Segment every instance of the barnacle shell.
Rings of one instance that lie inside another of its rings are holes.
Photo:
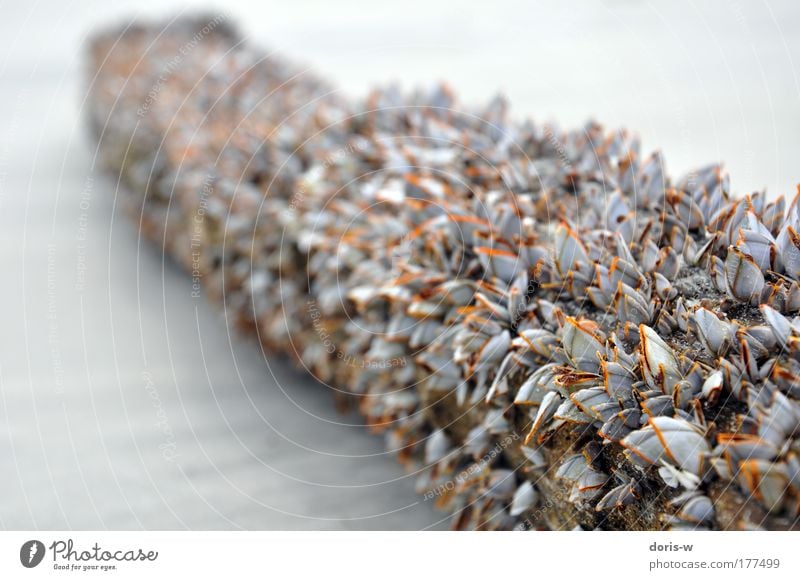
[[[697,327],[698,337],[709,352],[716,356],[724,355],[731,346],[733,339],[730,326],[719,320],[716,315],[704,308],[698,308],[694,313],[694,319]]]
[[[625,482],[610,491],[597,502],[596,511],[602,511],[614,508],[619,508],[632,503],[639,497],[639,492],[638,487],[635,483],[629,482]]]
[[[585,371],[596,371],[599,364],[598,355],[606,350],[596,332],[596,325],[588,320],[581,321],[568,317],[563,331],[562,342],[567,355],[576,368]]]
[[[798,528],[800,454],[800,199],[768,201],[762,193],[733,197],[730,177],[720,164],[710,164],[674,181],[665,171],[663,154],[645,155],[635,135],[591,122],[573,132],[512,119],[502,97],[480,108],[464,108],[447,86],[407,94],[396,87],[379,88],[362,99],[347,99],[327,82],[273,55],[266,59],[229,27],[191,19],[122,28],[97,36],[91,46],[89,122],[99,142],[99,158],[124,186],[124,202],[148,236],[191,273],[212,300],[223,302],[232,324],[256,334],[266,351],[288,355],[347,399],[352,397],[372,430],[384,432],[390,448],[421,477],[420,490],[448,487],[435,504],[453,511],[455,528],[647,529]],[[179,67],[165,73],[163,66],[192,42]],[[170,91],[152,89],[166,75]]]
[[[643,324],[639,326],[642,363],[646,381],[652,386],[659,386],[664,392],[671,393],[672,389],[682,378],[677,359],[671,349],[652,328]]]
[[[753,258],[732,245],[728,250],[728,256],[725,263],[725,270],[729,293],[739,300],[747,302],[752,301],[757,301],[764,286],[764,277],[758,265]]]
[[[648,464],[655,464],[663,458],[680,468],[696,475],[701,474],[706,456],[711,449],[702,432],[698,427],[685,420],[663,416],[650,418],[646,427],[630,434],[620,442],[631,457],[642,461]]]
[[[519,487],[516,491],[513,497],[509,512],[511,516],[519,516],[536,504],[538,493],[531,482],[525,481]]]
[[[680,510],[677,513],[674,520],[676,524],[691,524],[697,526],[708,524],[714,522],[714,507],[712,501],[707,496],[698,494],[694,492],[688,492],[672,500],[672,505],[680,506]]]

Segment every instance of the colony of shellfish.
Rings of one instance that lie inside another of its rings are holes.
[[[464,107],[446,86],[411,93],[389,86],[357,101],[343,96],[313,73],[247,45],[220,17],[111,29],[93,40],[89,76],[90,120],[104,165],[119,175],[126,189],[126,204],[148,234],[272,352],[286,354],[352,402],[417,477],[420,495],[453,514],[459,529],[787,529],[799,526],[800,502],[800,203],[760,192],[734,198],[727,172],[712,164],[674,181],[667,175],[662,154],[644,155],[634,134],[592,123],[574,132],[511,118],[506,100],[498,97],[482,108]]]

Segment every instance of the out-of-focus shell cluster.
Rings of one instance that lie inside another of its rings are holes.
[[[408,95],[395,88],[376,91],[361,103],[344,99],[313,75],[244,45],[225,22],[199,18],[175,23],[113,30],[92,44],[91,119],[105,164],[120,174],[131,196],[128,202],[145,229],[270,349],[292,355],[322,381],[357,398],[360,410],[409,466],[420,470],[419,493],[455,513],[456,528],[525,529],[781,529],[797,527],[800,506],[800,202],[768,201],[763,192],[733,199],[727,174],[714,164],[673,182],[666,174],[661,154],[643,156],[633,135],[592,124],[574,132],[510,119],[506,102],[498,97],[483,109],[464,109],[445,86]]]

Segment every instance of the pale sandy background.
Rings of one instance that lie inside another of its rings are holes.
[[[201,300],[189,300],[191,281],[165,264],[159,252],[143,242],[114,205],[114,185],[92,168],[93,150],[82,126],[82,45],[89,30],[124,16],[144,18],[188,9],[184,3],[171,1],[53,1],[0,3],[0,339],[0,528],[237,528],[410,529],[447,526],[413,491],[413,482],[383,450],[382,441],[363,432],[356,417],[335,414],[328,394],[278,361],[264,360],[254,344],[228,333],[223,314]],[[356,96],[377,83],[398,80],[406,87],[447,79],[469,104],[484,101],[500,89],[510,98],[515,114],[575,127],[592,117],[612,126],[625,125],[640,132],[646,149],[661,147],[673,175],[710,161],[726,160],[738,193],[767,187],[771,194],[792,194],[800,176],[800,80],[800,3],[746,1],[416,2],[244,2],[226,2],[222,10],[257,42],[296,57]]]

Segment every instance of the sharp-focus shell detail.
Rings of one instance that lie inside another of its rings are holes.
[[[726,324],[710,311],[704,308],[698,308],[694,313],[694,319],[697,329],[698,337],[706,349],[712,354],[716,356],[723,356],[729,349],[734,339],[730,325]]]
[[[740,301],[757,303],[764,287],[764,277],[760,268],[753,258],[732,245],[728,251],[728,256],[725,263],[725,269],[728,292],[735,298]]]
[[[595,498],[609,479],[608,475],[596,469],[588,462],[585,454],[578,454],[567,458],[556,473],[557,477],[562,478],[572,483],[570,495],[570,501],[577,502],[589,501]]]
[[[792,225],[786,224],[780,233],[777,239],[777,245],[786,274],[790,276],[796,280],[800,280],[800,237]]]
[[[706,496],[693,491],[689,491],[677,497],[670,504],[679,508],[675,516],[671,518],[671,521],[673,529],[698,529],[705,528],[714,522],[715,515],[712,501]]]
[[[628,454],[634,461],[645,464],[656,464],[663,458],[679,468],[687,471],[696,475],[700,475],[707,455],[711,450],[710,446],[699,428],[685,420],[662,416],[650,418],[645,428],[633,432],[620,442],[622,446],[626,448]]]
[[[454,512],[454,527],[471,529],[794,528],[800,526],[800,201],[769,200],[762,191],[735,198],[727,171],[713,163],[675,181],[666,173],[662,154],[645,155],[635,135],[592,123],[571,132],[512,118],[505,100],[499,97],[481,108],[465,108],[447,86],[409,93],[387,86],[359,100],[348,100],[324,81],[276,57],[266,58],[224,23],[182,18],[173,23],[124,27],[94,39],[91,50],[90,120],[102,162],[125,185],[125,201],[146,234],[193,274],[193,284],[224,305],[232,323],[257,335],[266,351],[287,354],[345,399],[356,402],[371,430],[383,432],[399,459],[421,474],[418,489],[437,506]],[[181,67],[164,67],[181,53]]]
[[[602,342],[596,334],[596,325],[590,321],[578,321],[573,318],[567,318],[567,323],[564,328],[562,338],[564,349],[572,364],[577,368],[584,371],[596,371],[599,365],[599,356],[605,350]]]
[[[624,507],[633,503],[640,498],[640,487],[634,480],[630,479],[624,481],[619,485],[612,489],[598,501],[595,508],[598,512],[611,509]]]
[[[554,242],[555,254],[555,265],[560,275],[565,276],[574,271],[588,270],[591,266],[592,262],[589,258],[586,250],[578,235],[566,224],[562,223],[556,230]]]
[[[671,394],[673,387],[683,378],[680,370],[678,361],[671,349],[652,328],[643,324],[639,326],[642,363],[645,379],[651,386],[658,386],[663,392]]]

